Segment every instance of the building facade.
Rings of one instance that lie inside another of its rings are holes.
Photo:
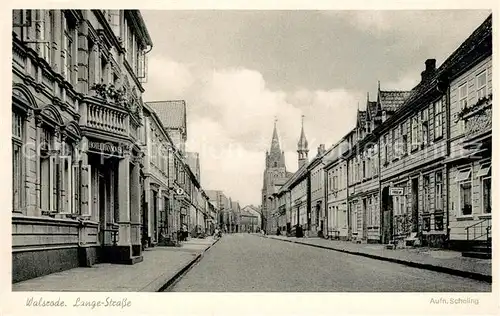
[[[323,158],[327,152],[323,143],[318,148],[317,155],[308,166],[308,176],[310,179],[310,192],[307,193],[310,195],[310,209],[309,213],[311,219],[309,228],[311,236],[326,235],[326,214],[325,191],[324,159]]]
[[[466,41],[456,52],[456,65],[451,65],[447,73],[449,99],[448,103],[449,107],[449,140],[448,144],[450,153],[447,165],[448,193],[445,197],[444,203],[449,211],[449,240],[451,248],[466,249],[472,243],[488,242],[491,248],[492,224],[492,197],[491,184],[492,130],[492,20],[490,16]]]
[[[325,178],[325,201],[327,209],[327,228],[326,237],[334,239],[346,240],[350,237],[349,230],[349,216],[347,202],[347,182],[348,176],[347,161],[342,154],[348,150],[348,144],[346,136],[332,147],[328,154],[323,158]]]
[[[13,282],[19,281],[79,266],[89,266],[97,262],[133,263],[141,261],[142,209],[141,194],[143,190],[142,159],[143,153],[141,148],[145,141],[139,131],[142,124],[142,81],[145,77],[146,53],[153,46],[141,15],[138,10],[13,10],[13,59],[12,63],[13,81],[12,105],[13,217]]]

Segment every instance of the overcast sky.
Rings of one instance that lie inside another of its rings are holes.
[[[332,145],[353,127],[358,103],[363,109],[369,91],[372,101],[376,98],[377,81],[381,80],[381,89],[409,90],[419,82],[425,59],[436,58],[438,66],[489,16],[489,11],[449,11],[142,11],[154,45],[149,55],[148,80],[144,101],[185,99],[188,107],[188,151],[200,152],[201,180],[204,189],[219,189],[241,204],[260,204],[265,155],[270,146],[274,117],[278,117],[278,131],[282,148],[286,154],[287,170],[294,172],[297,168],[296,146],[300,132],[300,116],[305,114],[305,130],[310,146],[309,159],[315,155],[319,144]]]

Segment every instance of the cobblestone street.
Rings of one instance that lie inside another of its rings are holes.
[[[484,292],[491,291],[491,284],[446,274],[409,267],[398,264],[322,249],[270,239],[248,234],[225,235],[224,237],[205,254],[202,260],[196,265],[177,283],[169,290],[178,292],[185,291],[207,292],[214,291],[254,292],[268,291],[279,292],[298,292],[321,291],[346,292]]]

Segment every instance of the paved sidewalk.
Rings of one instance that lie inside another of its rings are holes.
[[[12,284],[12,291],[52,291],[101,292],[154,292],[158,291],[192,264],[209,248],[217,241],[211,237],[204,239],[191,239],[182,243],[182,247],[156,247],[146,249],[143,253],[144,260],[134,265],[125,265],[104,263],[95,265],[89,268],[85,267],[76,268]]]
[[[359,244],[348,241],[329,240],[317,237],[311,238],[301,238],[281,236],[268,235],[264,237],[328,249],[329,249],[376,259],[389,261],[406,265],[461,276],[492,283],[492,260],[463,257],[460,252],[447,250],[423,247],[391,250],[385,248],[385,245],[379,244]]]

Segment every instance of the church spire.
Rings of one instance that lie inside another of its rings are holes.
[[[277,131],[277,119],[275,116],[274,125],[274,126],[272,138],[271,148],[270,152],[273,153],[281,153],[280,145],[278,136]]]
[[[299,168],[304,164],[307,162],[308,156],[308,143],[305,135],[304,128],[304,115],[302,115],[302,122],[301,133],[299,141],[297,145],[298,158],[298,162]]]

